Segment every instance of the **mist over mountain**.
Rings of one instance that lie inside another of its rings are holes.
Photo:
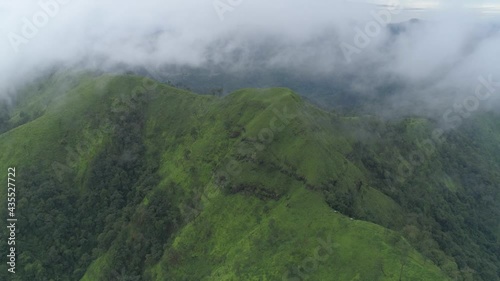
[[[0,252],[6,253],[0,263],[0,280],[159,280],[198,280],[443,281],[500,281],[500,3],[494,1],[450,0],[395,1],[377,0],[272,0],[174,0],[116,1],[40,0],[36,1],[0,1],[0,170],[0,182],[7,183],[0,191],[0,217],[9,224],[1,228]]]
[[[223,87],[226,93],[244,86],[288,86],[307,96],[326,96],[339,102],[335,105],[363,104],[363,100],[379,100],[382,105],[372,112],[399,115],[399,111],[413,110],[412,114],[425,115],[437,112],[474,94],[482,76],[493,84],[500,80],[500,63],[497,51],[500,44],[498,20],[477,10],[456,7],[449,10],[450,2],[441,2],[440,6],[418,5],[403,1],[388,2],[375,5],[350,1],[317,1],[307,4],[302,1],[211,1],[199,3],[195,1],[126,1],[117,8],[114,1],[102,1],[97,5],[92,2],[46,0],[29,4],[2,3],[2,11],[8,12],[8,16],[2,17],[2,31],[5,35],[0,45],[1,71],[0,89],[5,93],[54,67],[98,70],[102,71],[145,70],[152,76],[184,84],[194,89]],[[491,109],[496,102],[496,96],[492,96],[482,107]],[[411,20],[413,16],[422,16],[423,20]],[[202,85],[196,85],[197,80],[207,81]]]

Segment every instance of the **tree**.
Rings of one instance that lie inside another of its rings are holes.
[[[7,103],[5,101],[1,101],[3,102],[0,102],[0,133],[7,131],[9,126],[8,127],[8,122],[10,119],[10,117]]]

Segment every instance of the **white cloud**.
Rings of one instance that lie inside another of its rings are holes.
[[[385,75],[399,76],[414,82],[429,81],[445,81],[451,85],[474,83],[478,75],[492,73],[500,75],[499,62],[495,52],[499,48],[498,32],[486,32],[489,23],[475,11],[454,8],[449,5],[458,1],[402,1],[403,7],[423,10],[405,10],[391,18],[393,23],[416,16],[429,19],[424,24],[416,25],[396,39],[391,37],[385,28],[376,36],[370,39],[370,44],[354,56],[351,64],[346,63],[339,46],[342,41],[353,45],[357,28],[363,28],[374,19],[372,14],[387,8],[383,6],[361,4],[357,1],[325,0],[312,1],[298,0],[243,0],[237,6],[235,0],[216,0],[231,5],[222,20],[214,8],[214,1],[180,0],[146,0],[142,1],[126,0],[121,1],[109,0],[94,1],[68,0],[66,4],[58,3],[58,9],[53,9],[47,23],[37,28],[36,35],[14,48],[8,38],[14,34],[22,36],[27,23],[41,20],[32,18],[48,9],[39,3],[55,3],[56,0],[26,1],[0,1],[0,89],[24,83],[47,67],[59,63],[71,65],[83,62],[110,65],[119,63],[148,66],[169,63],[203,65],[209,60],[240,68],[257,63],[269,67],[288,67],[299,72],[329,75],[336,75],[340,72],[365,74],[368,69],[374,77]],[[266,44],[275,46],[262,61],[255,61],[255,57]],[[491,2],[477,2],[482,9],[496,10]],[[390,5],[390,1],[371,1],[379,5]],[[472,2],[462,1],[458,6],[471,5]],[[239,60],[231,62],[235,55]]]

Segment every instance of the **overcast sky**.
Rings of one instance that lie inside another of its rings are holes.
[[[500,36],[497,27],[493,27],[500,13],[500,1],[451,0],[447,1],[396,1],[374,0],[370,1],[344,0],[212,0],[208,1],[192,0],[102,0],[98,1],[68,0],[44,0],[38,1],[6,0],[0,2],[0,92],[24,84],[47,68],[56,64],[75,65],[82,63],[102,67],[124,63],[129,65],[150,66],[173,63],[200,66],[208,62],[229,64],[242,68],[253,63],[262,46],[273,44],[280,47],[265,55],[263,67],[284,67],[317,75],[328,75],[346,71],[353,73],[369,70],[378,75],[396,75],[417,83],[430,83],[435,86],[474,89],[480,75],[500,75]],[[412,18],[426,19],[425,23],[414,26],[393,40],[385,24],[398,23]]]

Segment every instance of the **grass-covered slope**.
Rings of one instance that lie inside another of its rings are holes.
[[[478,143],[466,143],[471,151],[459,153],[442,143],[426,168],[419,167],[402,181],[386,176],[398,170],[397,159],[413,141],[426,134],[426,129],[416,129],[405,123],[387,124],[368,118],[347,118],[317,109],[288,89],[243,89],[223,98],[196,95],[135,76],[80,76],[54,76],[26,89],[10,111],[7,129],[0,136],[0,170],[16,165],[18,173],[17,213],[19,221],[18,270],[14,280],[142,280],[447,280],[484,280],[498,273],[498,220],[472,222],[477,219],[488,219],[483,213],[497,210],[498,191],[495,170],[499,158],[488,157],[490,166],[478,166],[482,173],[476,177],[490,183],[486,189],[493,202],[489,205],[473,206],[476,199],[465,198],[467,183],[457,173],[460,167],[450,169],[444,162],[449,157],[457,163],[464,157],[483,157],[474,146],[491,148],[488,155],[497,151],[488,134],[475,139]],[[482,127],[470,125],[475,134],[500,131],[494,117],[486,116]],[[465,131],[449,142],[456,144],[469,140]],[[0,277],[10,278],[3,263]],[[467,208],[474,208],[470,217],[462,217]],[[6,193],[1,191],[0,200],[6,203]],[[454,207],[462,209],[453,214]],[[0,213],[5,218],[5,207]]]

